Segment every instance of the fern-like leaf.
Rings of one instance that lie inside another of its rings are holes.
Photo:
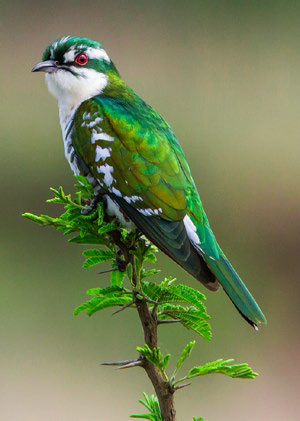
[[[226,360],[221,359],[208,363],[202,366],[195,367],[190,370],[189,371],[186,377],[188,379],[195,377],[209,374],[218,373],[234,378],[252,379],[259,375],[257,373],[253,372],[251,368],[246,363],[242,364],[234,365],[229,365],[235,360],[231,359]]]
[[[147,360],[156,366],[162,371],[165,376],[164,371],[169,362],[171,355],[169,354],[163,355],[161,352],[159,347],[157,348],[153,348],[151,349],[147,344],[142,348],[143,347],[138,347],[136,348],[138,352],[144,356]]]
[[[87,260],[83,263],[83,268],[89,268],[100,263],[101,263],[115,259],[115,254],[114,252],[109,250],[95,249],[90,249],[92,250],[87,250],[83,252],[83,256],[87,257]]]
[[[176,364],[176,366],[173,377],[175,377],[176,374],[179,369],[182,365],[183,363],[190,355],[194,346],[195,346],[196,341],[192,341],[186,345],[179,358]]]
[[[117,286],[121,287],[126,276],[126,271],[122,272],[118,270],[116,270],[112,272],[111,277],[111,285],[113,286]]]
[[[110,287],[102,288],[92,288],[88,290],[87,290],[86,294],[90,296],[104,296],[102,297],[111,296],[119,296],[129,291],[124,288],[122,288],[118,286],[108,286]]]
[[[204,313],[206,312],[206,309],[202,302],[206,297],[199,291],[185,285],[174,285],[173,283],[175,279],[166,278],[162,284],[158,285],[156,283],[145,281],[143,283],[143,291],[147,297],[154,301],[161,303],[187,303],[195,307]]]
[[[174,319],[179,320],[182,325],[189,329],[191,329],[203,336],[206,340],[211,338],[211,329],[209,323],[206,321],[210,318],[205,311],[203,311],[194,307],[184,307],[180,305],[168,304],[163,304],[158,307],[158,316],[159,320],[163,320]]]
[[[144,398],[144,402],[141,398],[139,401],[142,405],[148,409],[149,413],[150,414],[134,414],[129,417],[134,418],[144,419],[152,421],[163,421],[163,420],[160,409],[159,404],[157,397],[153,395],[149,396],[145,393],[143,393]]]
[[[89,301],[85,303],[84,303],[75,309],[74,314],[74,315],[78,315],[80,313],[84,311],[86,311],[87,315],[90,316],[99,311],[106,308],[110,307],[119,306],[121,307],[126,305],[130,303],[131,301],[131,297],[126,295],[117,297],[116,296],[110,297],[95,297]]]

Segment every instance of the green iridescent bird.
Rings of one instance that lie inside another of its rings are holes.
[[[46,81],[50,92],[58,99],[60,123],[62,130],[66,157],[74,173],[85,176],[94,188],[95,194],[104,196],[108,214],[117,216],[122,224],[129,226],[135,226],[159,248],[209,289],[215,291],[221,285],[243,317],[254,327],[260,322],[266,322],[264,315],[219,246],[211,229],[200,199],[187,162],[178,141],[170,127],[160,115],[147,104],[123,81],[114,65],[100,43],[85,38],[73,37],[64,37],[53,42],[44,52],[43,61],[35,66],[32,71],[46,71]]]

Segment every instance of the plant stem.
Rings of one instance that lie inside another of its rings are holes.
[[[146,299],[141,297],[139,273],[138,273],[134,256],[121,240],[120,232],[116,230],[111,233],[112,239],[121,251],[124,257],[126,264],[131,263],[132,267],[132,283],[135,289],[134,294],[134,300],[143,329],[145,342],[151,349],[158,347],[158,338],[157,334],[158,322],[155,312],[150,313]],[[169,381],[166,381],[160,369],[150,362],[143,358],[141,365],[145,370],[153,386],[160,405],[160,410],[164,421],[176,421],[175,415],[176,413],[174,405],[174,394],[175,390],[171,385]]]
[[[164,421],[175,421],[175,417],[176,413],[174,405],[174,391],[170,384],[170,382],[165,380],[163,374],[160,369],[144,358],[142,366],[145,370],[155,390],[159,403],[162,416]],[[158,324],[157,319],[155,314],[151,314],[148,307],[146,299],[142,299],[136,295],[140,295],[137,291],[135,294],[135,303],[143,329],[145,342],[151,349],[157,348],[158,344],[157,330]],[[136,269],[134,256],[131,256],[131,262],[133,270],[132,273],[132,281],[134,286],[138,285],[139,281]]]

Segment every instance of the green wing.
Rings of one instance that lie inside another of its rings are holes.
[[[185,192],[188,183],[175,153],[168,138],[173,133],[166,127],[162,128],[157,115],[146,118],[142,113],[134,114],[134,108],[112,100],[97,98],[82,104],[76,114],[74,123],[75,127],[73,138],[73,144],[78,154],[83,157],[92,174],[105,187],[115,191],[118,190],[122,196],[127,198],[131,205],[137,209],[147,210],[151,213],[158,213],[165,219],[172,221],[182,220],[186,213],[187,207]],[[106,183],[104,178],[105,174],[98,168],[104,165],[108,165],[113,168],[110,179],[111,183]],[[101,152],[100,148],[105,149],[103,157],[96,161],[97,149]],[[95,121],[99,122],[94,125]]]

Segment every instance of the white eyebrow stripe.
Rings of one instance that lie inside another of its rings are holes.
[[[110,58],[109,57],[105,50],[100,48],[96,48],[88,47],[84,52],[87,54],[90,59],[97,59],[102,60],[102,59],[107,61],[110,62]]]
[[[65,63],[72,62],[74,61],[76,56],[82,51],[83,53],[87,54],[88,58],[91,59],[105,60],[109,62],[110,62],[110,58],[109,57],[104,49],[88,47],[87,50],[84,45],[81,45],[75,48],[75,46],[71,47],[65,54],[64,52],[64,61]]]

